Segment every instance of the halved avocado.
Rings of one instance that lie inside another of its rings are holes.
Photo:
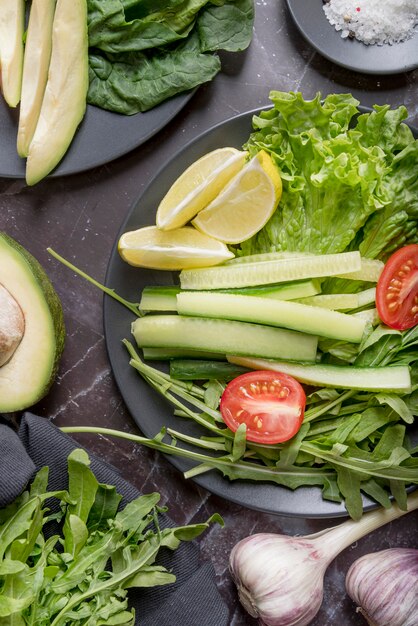
[[[0,52],[1,74],[2,91],[5,99],[10,107],[16,107],[20,100],[24,50],[23,38],[25,23],[25,0],[2,0],[0,12]]]
[[[29,148],[38,120],[48,76],[52,44],[52,29],[56,0],[32,0],[27,31],[23,67],[22,89],[21,96],[17,142],[17,149],[19,156],[24,157],[28,155]]]
[[[0,285],[5,288],[20,308],[24,318],[24,329],[23,336],[7,362],[0,366],[0,412],[6,413],[25,409],[33,405],[46,395],[56,375],[65,340],[65,331],[62,307],[60,300],[44,270],[37,260],[25,249],[13,239],[0,231]]]
[[[52,47],[48,77],[38,121],[29,149],[26,167],[26,181],[29,186],[38,182],[54,169],[66,152],[85,113],[89,79],[88,54],[87,7],[86,0],[57,0],[53,24],[52,39]]]

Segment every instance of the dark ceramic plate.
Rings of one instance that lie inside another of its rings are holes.
[[[114,113],[89,105],[84,118],[69,149],[60,163],[50,175],[55,177],[78,173],[111,161],[127,153],[140,145],[153,136],[171,120],[186,104],[195,91],[190,91],[179,95],[166,101],[147,112],[129,116]],[[13,178],[25,178],[25,160],[19,157],[16,150],[16,143],[19,109],[10,109],[2,98],[0,98],[0,127],[1,139],[0,162],[0,177]]]
[[[252,117],[256,110],[240,115],[215,126],[187,145],[162,168],[133,206],[116,239],[109,262],[106,279],[106,285],[113,288],[126,299],[137,302],[143,287],[147,285],[173,285],[177,278],[174,273],[134,268],[121,261],[117,249],[117,241],[122,233],[155,223],[156,208],[165,193],[178,176],[194,161],[208,152],[226,145],[241,148],[252,131]],[[124,337],[130,338],[130,326],[135,317],[124,307],[109,297],[104,298],[104,326],[108,355],[117,384],[130,412],[141,431],[148,437],[153,437],[165,426],[193,435],[199,435],[199,428],[188,420],[173,416],[172,406],[149,386],[143,380],[128,363],[128,354],[121,342]],[[206,489],[230,501],[265,512],[292,516],[315,517],[337,517],[346,515],[345,506],[322,500],[320,488],[300,488],[295,491],[272,484],[240,481],[230,481],[214,470],[193,480]],[[183,471],[192,466],[183,459],[168,457],[175,467]],[[364,499],[365,509],[375,506],[370,500]]]
[[[418,32],[408,40],[394,45],[367,45],[355,39],[343,39],[340,34],[328,21],[323,10],[323,0],[286,0],[290,12],[297,26],[302,34],[313,47],[326,58],[346,68],[363,73],[380,75],[398,73],[409,71],[418,67]]]

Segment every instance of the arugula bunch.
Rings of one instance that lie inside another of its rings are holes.
[[[245,441],[245,424],[234,434],[225,428],[219,409],[219,401],[227,380],[210,380],[201,384],[178,380],[144,363],[129,342],[125,342],[131,356],[130,363],[151,386],[175,406],[175,415],[193,420],[207,431],[200,437],[192,437],[171,429],[165,430],[152,440],[133,436],[127,437],[153,448],[193,460],[197,465],[186,473],[186,478],[216,469],[230,479],[246,479],[256,481],[269,481],[293,489],[309,485],[321,485],[323,498],[336,502],[344,502],[348,512],[353,519],[360,519],[363,510],[362,493],[366,494],[385,507],[391,507],[390,494],[394,497],[401,509],[406,510],[406,486],[418,483],[418,451],[417,442],[410,441],[406,426],[412,424],[418,412],[418,326],[403,333],[380,325],[371,333],[358,350],[354,363],[362,367],[385,365],[406,364],[411,365],[412,389],[405,395],[326,388],[316,389],[307,396],[307,407],[302,428],[292,440],[283,444],[263,445]],[[178,441],[205,449],[203,454],[180,447]],[[171,438],[171,443],[164,443],[163,438],[167,433]],[[116,435],[116,431],[99,430]]]
[[[191,540],[203,532],[211,522],[224,523],[217,514],[204,523],[174,528],[160,528],[159,513],[166,509],[158,507],[159,493],[153,493],[138,497],[119,510],[121,499],[114,486],[99,483],[89,467],[89,457],[83,449],[76,449],[68,456],[68,490],[51,492],[47,491],[48,479],[48,468],[44,466],[37,474],[29,490],[24,492],[17,500],[0,512],[0,623],[18,626],[61,626],[70,623],[76,626],[124,625],[133,626],[136,613],[128,608],[127,589],[134,587],[149,587],[174,583],[176,576],[154,562],[161,548],[176,549],[182,541]]]
[[[222,67],[216,51],[222,50],[234,52],[244,50],[251,43],[254,15],[253,0],[88,0],[88,12],[90,79],[88,102],[99,107],[129,115],[148,110],[168,98],[213,79]]]

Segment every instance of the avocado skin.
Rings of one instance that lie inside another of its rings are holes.
[[[19,254],[23,262],[42,292],[44,299],[49,309],[53,325],[55,338],[55,352],[50,377],[34,396],[31,406],[43,398],[48,392],[54,381],[57,374],[60,360],[64,348],[66,332],[63,311],[61,301],[45,271],[37,259],[15,240],[4,232],[0,232],[0,238],[11,248]],[[16,405],[15,411],[24,409],[29,407]]]

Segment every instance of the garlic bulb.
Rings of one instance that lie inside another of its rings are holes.
[[[233,548],[230,558],[231,573],[237,585],[240,601],[251,616],[260,618],[260,623],[270,626],[280,626],[284,625],[303,626],[312,620],[321,606],[323,595],[323,578],[330,559],[326,558],[314,541],[307,538],[295,538],[271,534],[258,534],[242,540]]]
[[[306,626],[313,620],[322,603],[324,574],[329,564],[342,550],[373,530],[393,520],[418,507],[418,490],[408,498],[408,511],[400,510],[396,504],[389,509],[379,509],[363,515],[360,521],[349,520],[338,526],[304,537],[290,537],[271,533],[257,534],[246,538],[237,543],[230,553],[230,570],[237,587],[240,600],[246,610],[264,626]],[[389,626],[389,623],[382,622],[377,626]],[[401,625],[412,626],[412,621]],[[414,626],[418,625],[415,619]]]
[[[418,622],[418,549],[395,548],[365,555],[354,562],[346,575],[346,588],[349,595],[359,606],[358,610],[362,613],[371,626],[417,626]]]

